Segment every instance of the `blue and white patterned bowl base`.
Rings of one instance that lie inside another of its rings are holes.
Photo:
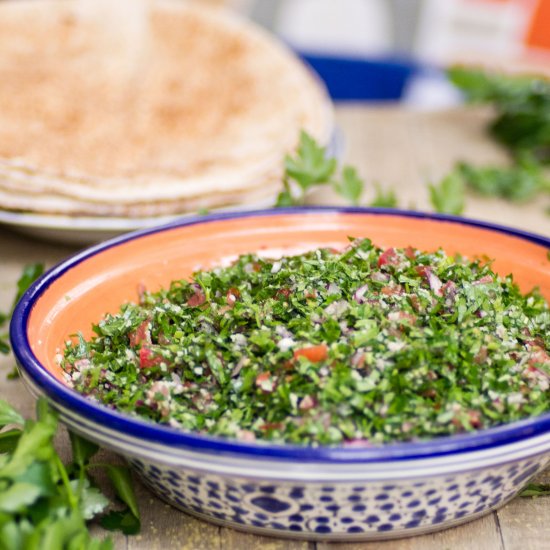
[[[260,482],[243,478],[215,475],[195,471],[161,467],[138,459],[131,459],[130,463],[153,492],[173,506],[205,519],[238,529],[276,536],[322,540],[343,538],[356,540],[392,538],[416,535],[438,530],[474,519],[505,503],[516,495],[520,487],[549,463],[548,455],[486,469],[481,469],[453,475],[403,480],[399,484],[379,482],[333,483]]]

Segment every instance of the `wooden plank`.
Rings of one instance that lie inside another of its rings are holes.
[[[474,549],[504,550],[496,521],[493,513],[467,524],[432,534],[402,539],[376,542],[352,543],[317,543],[317,550],[470,550]]]
[[[540,550],[544,548],[550,548],[550,496],[542,497],[521,497],[515,499],[497,512],[505,548],[507,550]],[[550,484],[550,470],[547,470],[533,480],[533,483],[541,483]]]
[[[255,535],[238,531],[230,528],[221,528],[221,539],[223,542],[223,550],[254,550],[258,549],[265,550],[314,550],[314,543],[305,541],[297,541],[289,539],[280,539]]]
[[[142,517],[142,532],[136,536],[128,537],[128,550],[216,550],[224,548],[220,538],[220,528],[215,525],[199,520],[180,511],[170,506],[154,496],[143,484],[137,482],[135,487]]]

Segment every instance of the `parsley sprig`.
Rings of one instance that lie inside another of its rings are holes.
[[[396,208],[399,206],[397,197],[393,189],[384,189],[379,183],[375,183],[374,186],[375,191],[375,195],[374,199],[370,202],[369,206],[379,208]]]
[[[71,433],[72,463],[64,465],[54,446],[53,440],[58,428],[57,414],[50,408],[43,397],[37,401],[37,420],[26,420],[5,401],[0,401],[0,550],[27,550],[47,548],[72,548],[82,550],[108,550],[114,548],[110,539],[101,540],[91,537],[86,523],[104,513],[110,504],[108,499],[97,486],[90,472],[97,467],[105,467],[117,496],[126,506],[122,514],[132,517],[131,529],[125,529],[126,533],[139,531],[139,514],[127,468],[121,466],[91,464],[90,460],[98,450],[98,446]],[[114,515],[122,512],[116,511],[102,517],[101,523],[105,526]],[[118,519],[110,526],[122,529],[123,523]]]
[[[53,441],[58,429],[57,413],[50,409],[45,399],[41,398],[37,403],[37,420],[26,420],[7,402],[0,400],[0,550],[27,550],[47,548],[72,548],[82,550],[108,550],[113,547],[110,539],[100,540],[91,537],[86,523],[101,514],[100,524],[108,530],[120,530],[127,534],[134,534],[140,530],[139,513],[129,472],[126,467],[109,464],[90,463],[100,447],[70,432],[73,461],[65,466],[55,449]],[[17,303],[28,288],[45,271],[42,263],[26,265],[17,283],[17,291],[9,312],[0,314],[0,328],[8,322]],[[97,486],[91,472],[99,467],[105,470],[117,497],[125,505],[104,514],[110,502]],[[0,352],[8,354],[10,350],[7,333],[0,335]]]
[[[550,80],[544,78],[525,75],[508,75],[457,66],[448,71],[451,81],[463,91],[469,101],[492,104],[497,114],[489,127],[490,134],[508,149],[512,157],[521,158],[526,154],[542,164],[550,164]]]
[[[521,491],[520,496],[523,497],[531,497],[550,496],[550,484],[544,484],[530,483]]]
[[[314,187],[329,185],[340,195],[354,205],[359,204],[364,188],[364,183],[353,166],[344,166],[338,174],[338,164],[335,158],[329,157],[326,148],[321,146],[306,132],[302,131],[300,135],[300,141],[295,155],[286,155],[285,160],[285,172],[283,180],[284,189],[279,195],[276,203],[278,207],[301,205],[305,203],[307,192]]]
[[[467,163],[458,163],[453,170],[440,184],[439,188],[430,187],[432,205],[438,212],[461,213],[460,208],[453,208],[450,204],[465,206],[465,188],[487,197],[497,197],[514,202],[525,202],[550,192],[550,176],[545,165],[550,164],[550,81],[544,78],[524,75],[512,76],[463,67],[453,67],[448,72],[449,78],[464,94],[469,102],[490,104],[496,113],[488,128],[491,136],[504,146],[510,155],[510,164],[506,166],[483,166],[477,167]],[[439,195],[433,195],[439,190]]]
[[[435,210],[440,213],[459,215],[463,213],[465,206],[465,184],[460,174],[453,172],[446,176],[437,184],[429,184],[430,201]]]

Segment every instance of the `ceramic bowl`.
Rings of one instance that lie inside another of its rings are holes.
[[[263,534],[321,540],[358,540],[399,537],[429,532],[473,519],[507,502],[550,461],[550,414],[468,434],[444,437],[428,441],[382,445],[368,448],[308,447],[241,442],[183,432],[118,413],[71,390],[66,385],[54,358],[68,336],[80,330],[88,337],[91,324],[129,300],[136,299],[138,283],[153,291],[175,279],[189,276],[197,267],[208,268],[241,253],[260,250],[265,253],[296,252],[321,246],[336,246],[347,242],[347,236],[368,237],[381,246],[413,246],[430,251],[442,247],[450,254],[459,252],[470,257],[487,255],[494,259],[494,269],[502,275],[512,273],[524,291],[536,286],[550,299],[550,263],[547,257],[550,239],[484,223],[449,217],[397,211],[362,209],[306,208],[234,213],[189,219],[128,235],[84,251],[53,268],[30,288],[16,308],[11,327],[11,339],[23,379],[34,395],[45,395],[70,429],[125,457],[155,494],[178,508],[213,522]]]

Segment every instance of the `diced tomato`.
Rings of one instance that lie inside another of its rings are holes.
[[[398,295],[402,295],[404,291],[403,292],[403,288],[400,284],[395,286],[385,286],[380,289],[381,293],[387,296]]]
[[[408,299],[410,300],[411,305],[416,312],[420,312],[421,308],[421,304],[419,299],[418,296],[414,295],[409,295]]]
[[[146,346],[142,346],[139,353],[140,361],[140,368],[144,369],[149,368],[160,365],[164,361],[163,357],[156,354],[154,352],[150,347]]]
[[[205,295],[202,289],[199,285],[194,285],[194,294],[191,295],[187,302],[190,307],[196,307],[200,306],[205,303],[206,299]]]
[[[366,361],[366,357],[365,353],[357,351],[351,358],[351,365],[358,369],[362,369],[365,365]]]
[[[227,304],[232,308],[240,297],[240,292],[237,288],[233,287],[229,288],[226,294],[226,298]]]
[[[545,364],[550,363],[550,357],[545,350],[540,348],[534,347],[528,361],[529,365],[533,366],[541,364]]]
[[[424,278],[428,283],[433,292],[437,295],[442,295],[442,290],[443,284],[434,272],[430,266],[421,265],[415,268],[418,274]]]
[[[314,363],[320,362],[324,360],[328,357],[328,348],[326,344],[318,344],[320,345],[311,346],[298,349],[294,351],[294,358],[297,359],[300,357],[304,357],[310,361]]]
[[[407,258],[412,260],[416,258],[416,253],[415,255],[416,250],[413,247],[409,246],[407,247],[406,247],[404,251],[405,255]]]
[[[287,298],[291,295],[292,291],[288,288],[282,288],[276,291],[276,297],[280,298],[281,297],[282,297],[286,299]]]
[[[269,393],[273,392],[276,386],[275,382],[272,378],[270,372],[263,372],[258,374],[255,381],[256,385],[265,393]]]
[[[316,403],[315,399],[311,396],[310,395],[306,395],[301,401],[298,407],[301,410],[306,411],[304,410],[309,410],[315,407]]]
[[[261,372],[263,373],[258,374],[256,378],[256,384],[259,385],[266,381],[270,379],[270,373],[266,372]]]
[[[493,282],[493,278],[489,275],[486,275],[477,280],[472,282],[472,285],[476,285],[489,284]]]
[[[259,428],[263,431],[278,430],[284,427],[282,423],[265,423]]]
[[[396,265],[399,261],[399,259],[396,251],[394,247],[389,248],[380,255],[378,261],[378,267],[381,267],[385,265]]]
[[[143,283],[139,283],[137,287],[137,291],[139,299],[139,303],[142,304],[143,304],[144,299],[146,291],[147,290],[145,285]]]
[[[445,296],[449,298],[453,298],[457,293],[458,291],[457,285],[452,281],[448,281],[442,286],[442,291]]]
[[[472,427],[477,428],[483,427],[482,426],[482,422],[480,413],[476,410],[469,410],[468,413],[469,420]]]
[[[133,332],[132,330],[129,334],[130,347],[136,347],[143,343],[151,344],[150,320],[146,318]]]

